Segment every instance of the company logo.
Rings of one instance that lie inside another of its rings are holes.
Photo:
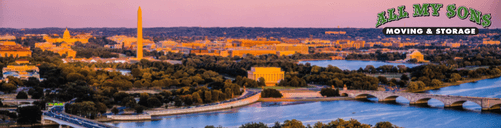
[[[473,35],[478,34],[478,29],[474,27],[387,27],[383,29],[384,34],[391,35]],[[464,6],[457,7],[456,4],[451,4],[447,6],[447,11],[446,16],[451,19],[457,16],[459,19],[464,20],[469,18],[470,21],[485,28],[491,27],[491,19],[492,17],[490,13],[484,14],[480,11],[472,8],[468,8]],[[405,4],[401,6],[397,7],[397,9],[391,8],[385,11],[378,13],[377,18],[376,28],[387,23],[400,20],[400,19],[409,18],[409,14],[406,10]],[[412,15],[414,17],[427,17],[431,16],[438,17],[440,16],[439,12],[442,7],[443,9],[443,4],[433,3],[426,3],[422,4],[413,4],[414,12]]]

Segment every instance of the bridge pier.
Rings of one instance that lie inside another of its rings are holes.
[[[387,98],[385,99],[378,99],[378,102],[396,102],[396,98]]]
[[[487,111],[496,110],[500,110],[501,108],[501,106],[495,106],[491,107],[482,107],[482,111]]]
[[[397,96],[380,96],[379,98],[378,96],[378,101],[381,102],[396,102],[396,99],[399,97]]]
[[[463,106],[461,105],[456,105],[450,104],[452,105],[444,105],[444,108],[458,108]]]
[[[420,99],[422,100],[410,101],[409,104],[414,105],[424,104],[428,104],[428,100],[430,99]]]
[[[458,108],[463,106],[461,102],[460,104],[458,103],[455,103],[451,104],[444,104],[444,108]]]
[[[482,111],[490,111],[491,109],[490,108],[486,108],[482,107]]]
[[[355,99],[367,99],[367,96],[363,95],[359,95],[361,96],[356,96]]]

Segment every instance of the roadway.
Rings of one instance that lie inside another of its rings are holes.
[[[63,121],[67,124],[68,124],[80,127],[89,128],[113,128],[115,127],[111,126],[97,122],[88,120],[87,119],[78,117],[64,113],[64,107],[62,106],[54,106],[47,111],[43,112],[43,116],[45,116],[53,118],[58,119],[58,120],[51,120],[55,122],[62,121]],[[46,119],[50,120],[52,119],[47,118]]]

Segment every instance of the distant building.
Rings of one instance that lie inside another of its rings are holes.
[[[251,54],[255,56],[260,55],[273,54],[277,54],[276,50],[269,50],[263,49],[265,50],[253,49],[240,49],[236,50],[230,50],[230,54],[232,57],[237,56],[243,57],[244,56],[248,54]]]
[[[308,54],[309,52],[309,47],[307,45],[299,44],[276,44],[275,47],[276,51],[294,51],[301,54]]]
[[[1,41],[11,41],[16,39],[16,37],[11,35],[5,34],[7,35],[1,35],[0,38]]]
[[[34,77],[40,80],[39,69],[39,68],[33,65],[8,65],[6,68],[5,66],[2,70],[4,80],[5,79],[9,76],[11,76],[25,80],[28,80],[29,77]]]
[[[407,61],[411,59],[416,59],[418,63],[419,62],[429,62],[425,60],[424,59],[424,55],[420,52],[419,51],[414,49],[415,50],[409,50],[410,52],[406,55],[406,59],[405,60]]]
[[[32,52],[29,47],[24,47],[14,42],[6,41],[8,42],[0,42],[0,57],[11,57],[9,56],[16,57],[30,57]]]
[[[25,59],[19,59],[15,61],[17,65],[18,64],[29,64],[30,63],[29,60]]]
[[[297,51],[277,51],[277,56],[288,56],[298,53]]]
[[[346,34],[346,31],[325,31],[325,34],[337,34],[335,35],[340,34]]]
[[[57,42],[65,42],[71,44],[69,45],[73,45],[76,42],[82,42],[80,43],[84,44],[88,43],[88,39],[93,36],[89,35],[91,34],[87,34],[83,33],[74,37],[71,37],[71,35],[67,28],[66,29],[63,34],[63,37],[61,38],[53,38],[49,36],[44,36],[43,38],[48,42],[54,43]]]
[[[284,76],[285,72],[280,69],[282,68],[278,67],[252,67],[250,71],[248,71],[248,78],[251,79],[258,81],[261,77],[265,79],[266,86],[274,86],[282,80],[284,79]]]
[[[331,60],[344,60],[345,58],[341,56],[331,56]]]
[[[399,42],[394,42],[396,43],[392,43],[392,47],[401,48],[408,46],[415,46],[420,43],[416,43],[406,42],[405,43]]]
[[[483,44],[486,45],[499,45],[501,42],[499,41],[487,40],[483,40]]]
[[[361,48],[365,46],[365,41],[353,41],[353,47],[357,49]]]
[[[268,45],[279,44],[282,42],[278,41],[268,41],[263,39],[261,40],[252,40],[243,39],[239,40],[229,40],[227,41],[232,43],[234,47],[250,47],[258,45]]]
[[[459,43],[446,43],[446,46],[452,48],[458,48],[462,45]]]
[[[17,44],[13,41],[0,41],[0,45],[15,45]]]
[[[118,49],[127,48],[131,47],[132,43],[137,41],[137,38],[133,37],[129,37],[124,35],[114,35],[116,36],[107,37],[107,39],[117,42],[115,43],[118,43],[112,46],[108,46],[111,48],[115,48]]]
[[[75,58],[77,52],[70,47],[68,43],[61,43],[61,45],[59,46],[54,45],[52,42],[45,42],[41,43],[35,43],[35,47],[38,48],[42,49],[44,51],[46,50],[51,51],[55,53],[57,53],[62,56],[62,55],[66,54],[66,57],[70,57]]]

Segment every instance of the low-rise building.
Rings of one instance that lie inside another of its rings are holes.
[[[340,34],[344,34],[342,35],[346,34],[346,31],[325,31],[325,34],[337,34],[335,35]]]
[[[309,47],[307,45],[301,44],[276,44],[275,47],[276,51],[296,51],[298,53],[304,54],[308,54],[309,52]],[[285,53],[287,52],[282,52]]]
[[[8,76],[12,76],[20,79],[27,80],[28,80],[29,77],[33,77],[38,79],[40,81],[39,68],[33,65],[8,65],[2,69],[3,77],[5,79],[7,79]]]
[[[244,56],[248,54],[251,54],[255,56],[260,55],[271,54],[275,54],[277,53],[276,50],[264,49],[236,49],[234,50],[230,50],[230,52],[229,52],[232,57],[237,56],[243,57]]]
[[[483,40],[483,44],[486,45],[499,45],[501,42],[500,41],[488,40]]]
[[[14,42],[7,41],[9,42],[6,42],[0,43],[0,57],[11,57],[9,56],[16,57],[30,57],[32,53],[32,52],[29,47],[24,47]]]
[[[452,48],[458,48],[462,45],[459,43],[446,43],[446,46]]]
[[[61,45],[59,46],[54,45],[52,42],[45,42],[41,43],[35,43],[35,47],[38,48],[42,49],[44,51],[46,50],[51,51],[55,53],[57,53],[62,56],[62,55],[66,55],[66,57],[70,57],[75,58],[77,52],[70,47],[68,43],[61,43]]]
[[[258,81],[260,77],[264,78],[266,86],[274,86],[282,80],[284,79],[284,76],[285,72],[280,69],[282,68],[278,67],[252,67],[250,71],[248,71],[248,78],[251,79]]]

